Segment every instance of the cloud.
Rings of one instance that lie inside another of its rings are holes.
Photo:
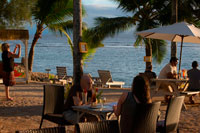
[[[117,7],[117,4],[113,2],[110,0],[82,0],[82,4],[85,5],[91,5],[101,7]]]
[[[86,22],[86,24],[87,22],[89,27],[93,26],[94,20],[97,17],[108,17],[110,18],[115,17],[126,16],[130,16],[131,14],[126,13],[122,12],[119,8],[118,10],[117,7],[108,7],[96,5],[84,5],[87,15],[82,19]]]

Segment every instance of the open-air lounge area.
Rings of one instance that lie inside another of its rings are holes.
[[[0,133],[169,133],[173,132],[182,133],[200,133],[200,70],[199,66],[200,48],[200,0],[153,0],[149,1],[135,0],[0,0],[0,11]]]
[[[3,90],[0,91],[0,115],[1,113],[0,122],[1,123],[0,130],[4,133],[8,133],[18,131],[29,131],[39,130],[40,125],[44,107],[43,98],[44,84],[46,87],[46,89],[51,89],[48,87],[55,86],[51,83],[37,82],[32,82],[28,84],[24,84],[20,83],[16,85],[14,89],[11,90],[11,93],[13,93],[14,101],[6,101]],[[92,121],[93,125],[86,125],[82,127],[83,132],[91,132],[89,131],[101,132],[108,131],[106,132],[119,131],[120,126],[119,119],[113,114],[112,105],[116,104],[122,93],[130,91],[130,88],[118,88],[120,87],[104,88],[98,87],[99,91],[103,91],[102,96],[106,98],[106,101],[103,109],[98,109],[101,108],[99,103],[95,108],[86,107],[76,109],[81,115],[83,112],[99,116],[97,121],[93,122]],[[199,121],[198,116],[200,115],[199,111],[200,107],[199,105],[200,101],[200,97],[196,95],[196,103],[192,105],[189,101],[188,96],[184,99],[187,109],[179,107],[180,111],[180,114],[175,114],[177,110],[179,104],[177,103],[171,105],[171,110],[174,110],[172,115],[170,119],[169,125],[173,119],[176,119],[173,124],[178,123],[177,127],[179,130],[179,132],[197,132],[200,130],[198,125]],[[57,124],[44,118],[41,129],[47,132],[54,131],[70,132],[74,132],[74,131],[78,125],[74,125],[66,122],[60,119],[60,126]],[[159,121],[166,120],[166,111],[168,107],[168,103],[163,102],[164,98],[159,96],[151,98],[155,102],[162,101],[153,112],[160,110]],[[149,119],[156,116],[156,124],[154,118],[154,124],[152,123],[150,128],[155,128],[156,126],[158,114],[149,114],[148,120],[144,115],[146,113],[141,110],[138,114],[142,113],[143,121],[144,119],[147,121],[139,122],[141,118],[138,115],[137,122],[142,124],[146,126],[140,128],[147,129],[149,125],[147,127],[144,122],[147,124],[153,121]],[[103,129],[98,129],[93,123],[97,123],[101,124],[101,122],[106,120],[108,124],[110,120],[116,121],[110,126],[99,126]],[[46,97],[50,102],[55,98],[51,96],[49,99],[47,95]],[[49,106],[49,103],[51,107],[56,106],[47,102],[45,106]],[[58,105],[62,106],[60,101]],[[104,129],[103,127],[108,127],[108,129]],[[63,85],[55,85],[59,87]],[[60,128],[64,126],[64,130]],[[54,93],[55,96],[55,91],[50,91]],[[56,107],[58,109],[63,107]],[[60,114],[62,112],[56,112]],[[0,85],[2,87],[4,85]],[[49,111],[52,109],[48,109]],[[59,100],[61,96],[60,95]]]

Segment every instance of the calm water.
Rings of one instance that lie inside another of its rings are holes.
[[[118,36],[114,38],[109,38],[104,41],[105,47],[100,48],[96,51],[95,55],[91,61],[85,63],[84,68],[84,73],[90,73],[94,76],[98,76],[97,70],[110,70],[112,74],[113,79],[117,81],[124,81],[126,87],[131,86],[132,81],[133,77],[137,75],[139,72],[143,72],[145,69],[145,62],[142,60],[145,55],[145,47],[136,47],[138,48],[133,47],[134,40],[135,39],[129,36],[124,35],[122,36]],[[51,73],[56,74],[56,66],[66,66],[68,75],[72,75],[73,71],[73,66],[71,53],[70,48],[65,37],[61,38],[62,37],[49,36],[45,35],[42,39],[41,38],[35,48],[35,52],[33,70],[35,72],[45,72],[46,67],[51,69]],[[199,55],[200,57],[200,44],[194,44],[184,43],[182,61],[182,68],[186,69],[190,69],[192,61],[196,60],[200,63]],[[163,61],[160,65],[153,62],[153,69],[158,75],[160,71],[165,64],[169,62],[170,54],[170,43],[167,49],[167,54]],[[19,41],[10,41],[11,45],[11,50],[14,46],[12,43],[22,43]],[[32,37],[31,36],[29,42],[29,48],[32,41]],[[24,56],[24,47],[22,47],[22,56]],[[179,56],[180,47],[178,47],[178,58]],[[15,61],[20,62],[21,59],[18,59]]]

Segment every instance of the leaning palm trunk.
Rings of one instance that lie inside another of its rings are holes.
[[[42,24],[38,24],[37,26],[37,30],[34,36],[34,38],[32,42],[31,48],[29,52],[28,63],[28,67],[29,71],[32,71],[32,67],[34,58],[34,49],[36,44],[38,40],[41,36],[43,30],[44,30],[42,26]]]
[[[74,46],[73,53],[73,80],[74,86],[79,86],[80,84],[80,80],[83,73],[82,62],[82,54],[78,51],[80,51],[79,46],[79,42],[81,41],[82,33],[82,15],[81,4],[81,0],[74,0],[73,3],[74,8],[73,15],[73,42]]]

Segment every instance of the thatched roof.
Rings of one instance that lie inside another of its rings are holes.
[[[21,30],[10,29],[6,30],[0,30],[0,40],[28,40],[29,38],[29,34],[28,30]]]

